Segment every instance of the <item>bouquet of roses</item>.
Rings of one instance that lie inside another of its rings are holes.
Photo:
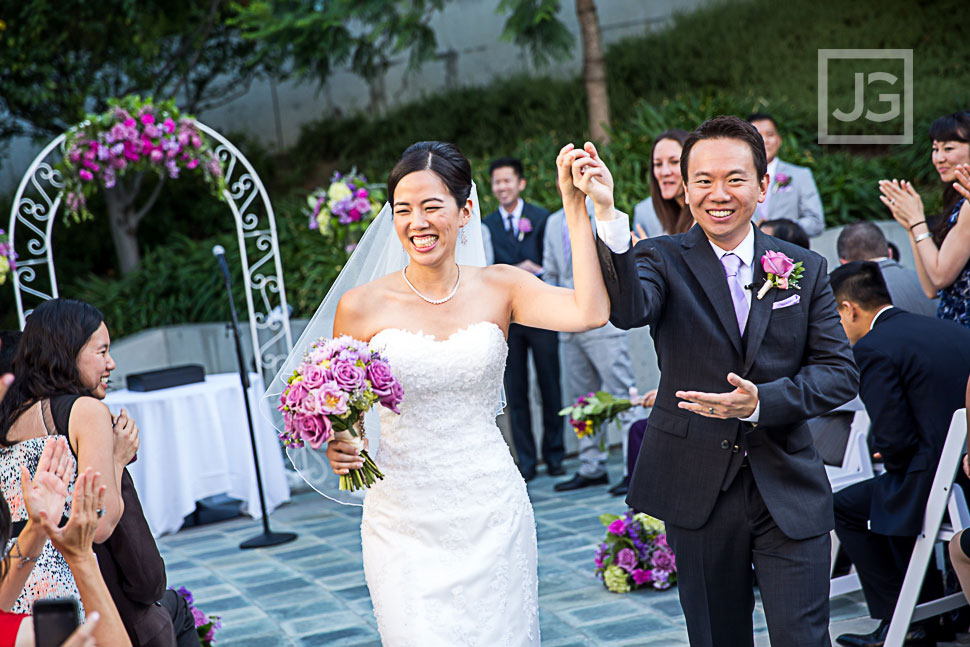
[[[611,592],[622,593],[647,586],[661,591],[676,583],[677,573],[674,555],[667,542],[664,523],[648,515],[628,510],[623,517],[611,514],[600,515],[600,520],[607,528],[606,540],[596,548],[594,560],[597,575]]]
[[[592,435],[601,424],[616,419],[619,414],[630,409],[634,406],[629,399],[616,398],[603,390],[595,393],[591,392],[584,396],[580,396],[574,405],[564,408],[559,412],[559,416],[567,416],[570,424],[579,438]],[[601,442],[601,449],[605,447],[605,435]],[[617,425],[621,424],[617,421]]]
[[[318,449],[331,439],[347,441],[357,447],[364,462],[364,466],[340,477],[340,489],[353,491],[368,487],[384,476],[364,448],[363,414],[377,402],[396,413],[403,398],[403,388],[393,375],[385,358],[376,351],[370,350],[367,343],[345,336],[329,340],[320,338],[310,346],[301,363],[288,380],[277,408],[284,416],[284,430],[279,435],[286,446],[301,447],[307,442],[312,449]]]
[[[335,171],[328,186],[319,188],[312,192],[307,200],[309,211],[309,229],[318,231],[323,235],[328,234],[333,226],[337,225],[335,231],[338,238],[345,239],[345,248],[348,253],[352,252],[368,224],[378,213],[381,202],[376,199],[375,188],[368,185],[366,177],[357,173],[354,168],[347,176]]]
[[[192,615],[202,647],[211,647],[215,641],[215,631],[222,628],[221,617],[213,615],[208,616],[194,606],[194,599],[192,593],[184,586],[176,590],[176,593],[185,600]]]

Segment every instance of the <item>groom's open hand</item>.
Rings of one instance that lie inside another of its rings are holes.
[[[706,417],[723,419],[738,418],[747,418],[753,414],[758,404],[758,389],[756,385],[732,372],[728,374],[727,381],[736,388],[728,393],[708,393],[693,391],[676,391],[675,396],[685,401],[677,404],[679,408],[685,409]]]

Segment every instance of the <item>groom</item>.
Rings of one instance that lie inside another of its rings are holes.
[[[740,119],[726,115],[705,122],[687,138],[680,158],[687,200],[697,224],[686,234],[646,239],[631,250],[628,224],[625,220],[597,221],[600,260],[612,308],[610,320],[622,329],[651,325],[661,371],[661,382],[629,488],[627,503],[666,522],[669,542],[677,556],[679,592],[692,647],[752,645],[752,564],[757,575],[772,645],[828,646],[830,530],[834,527],[831,489],[805,420],[831,410],[857,393],[858,376],[828,282],[825,261],[820,255],[764,235],[750,221],[768,187],[765,146],[755,127]],[[761,291],[767,277],[761,261],[767,252],[781,252],[804,267],[800,280]]]

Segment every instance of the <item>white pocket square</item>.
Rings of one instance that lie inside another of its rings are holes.
[[[775,310],[792,306],[797,305],[800,301],[800,295],[795,294],[789,297],[780,301],[778,301],[772,304],[772,310]]]

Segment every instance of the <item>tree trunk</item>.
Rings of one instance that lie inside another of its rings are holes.
[[[137,223],[134,202],[129,193],[118,187],[103,190],[107,208],[111,232],[122,274],[127,274],[139,264],[140,256],[137,238]]]
[[[609,103],[607,89],[606,67],[602,44],[601,34],[596,11],[595,0],[576,0],[577,15],[580,27],[583,50],[583,73],[587,96],[590,137],[596,142],[604,144],[609,143],[609,137],[606,129],[610,126]]]

